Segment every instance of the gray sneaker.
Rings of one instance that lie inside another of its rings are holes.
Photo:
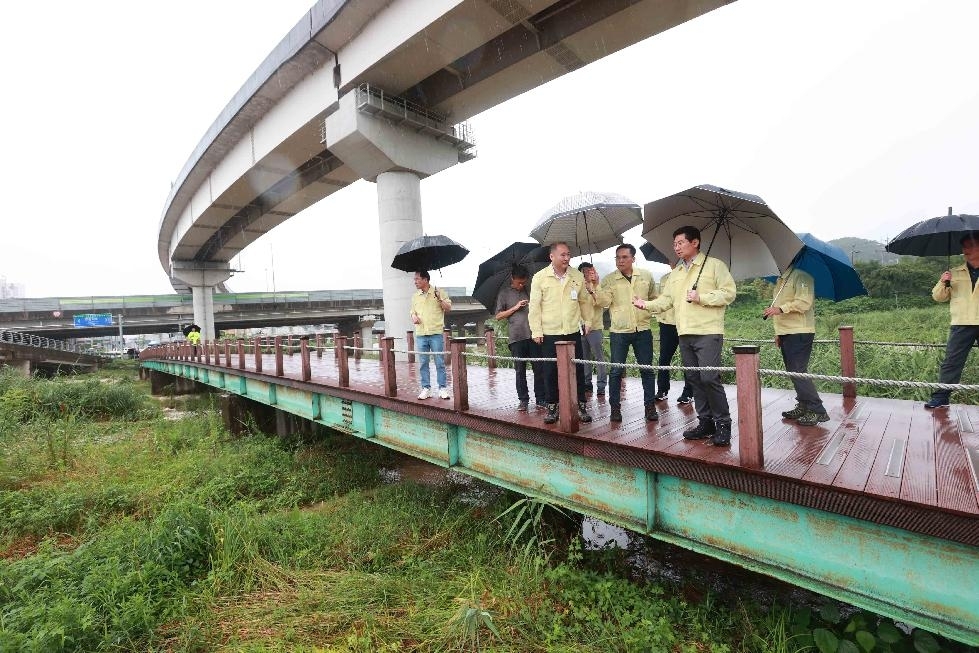
[[[519,401],[517,409],[518,411],[525,412],[529,409],[528,408],[529,401],[525,399]]]

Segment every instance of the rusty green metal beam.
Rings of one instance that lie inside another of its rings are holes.
[[[824,511],[547,448],[335,396],[275,383],[275,377],[256,378],[237,374],[235,370],[217,371],[174,361],[144,361],[144,367],[209,384],[361,438],[470,475],[735,564],[972,645],[979,644],[979,548]]]

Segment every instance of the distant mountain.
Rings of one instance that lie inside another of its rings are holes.
[[[899,256],[885,251],[884,244],[870,240],[852,237],[845,237],[828,241],[829,243],[841,248],[855,262],[877,262],[883,264],[890,264],[899,262]]]

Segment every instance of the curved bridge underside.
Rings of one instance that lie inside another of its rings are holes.
[[[319,0],[285,37],[247,81],[208,130],[181,171],[166,202],[159,230],[158,251],[160,263],[177,290],[187,286],[172,275],[173,262],[223,270],[237,253],[282,222],[361,177],[323,145],[322,129],[325,118],[338,109],[339,98],[364,83],[446,116],[454,124],[614,52],[734,0],[488,0]]]

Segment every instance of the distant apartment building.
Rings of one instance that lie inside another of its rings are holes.
[[[23,284],[19,284],[7,281],[6,277],[0,275],[0,299],[17,298],[23,298],[25,295],[25,289]]]

